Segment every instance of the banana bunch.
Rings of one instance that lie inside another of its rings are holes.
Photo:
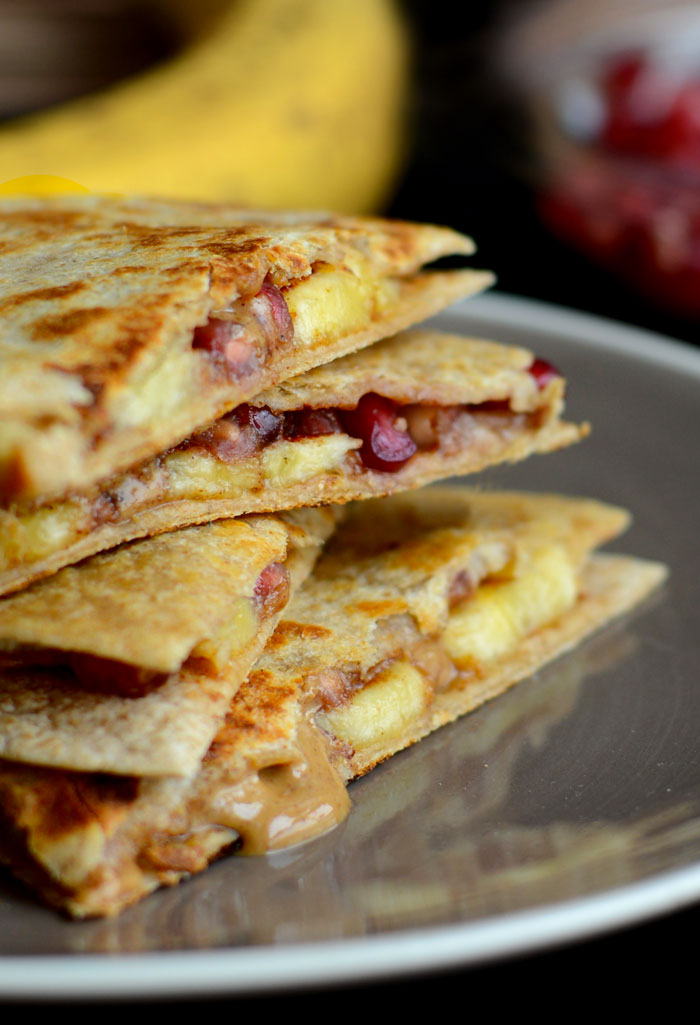
[[[408,81],[408,44],[405,26],[393,0],[229,0],[224,4],[181,4],[179,21],[188,39],[175,57],[101,92],[0,126],[0,181],[34,175],[64,177],[92,191],[188,197],[263,206],[321,208],[357,213],[379,210],[398,173],[404,153],[404,110]],[[160,0],[172,4],[176,18],[179,0]]]

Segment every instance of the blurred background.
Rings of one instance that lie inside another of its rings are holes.
[[[496,271],[499,289],[610,316],[696,342],[700,302],[700,13],[697,3],[642,0],[474,0],[442,10],[423,0],[50,0],[0,0],[0,184],[25,175],[57,175],[92,190],[133,191],[224,199],[255,205],[321,207],[443,222],[472,233],[479,245],[479,263]]]
[[[442,222],[464,229],[478,240],[480,264],[495,269],[501,290],[580,308],[696,342],[700,305],[700,9],[696,3],[638,0],[476,0],[441,11],[426,0],[59,0],[0,0],[0,184],[25,175],[59,175],[89,189],[218,198],[255,205],[322,207]]]

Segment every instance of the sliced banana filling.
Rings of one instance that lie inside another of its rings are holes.
[[[578,574],[566,550],[559,546],[543,546],[528,557],[513,575],[490,577],[483,581],[472,596],[459,603],[450,613],[448,624],[441,639],[449,656],[459,669],[473,668],[477,671],[512,652],[521,640],[574,606],[578,592]]]
[[[355,750],[363,750],[391,740],[402,735],[414,720],[423,714],[429,703],[432,689],[425,675],[410,662],[397,659],[383,667],[366,685],[362,686],[349,696],[344,704],[319,714],[319,722],[326,731]]]
[[[396,278],[380,277],[365,258],[358,253],[346,255],[343,265],[316,264],[313,274],[282,291],[293,324],[295,338],[305,346],[312,347],[327,338],[333,339],[360,329],[370,319],[382,314],[399,297],[400,283]]]
[[[362,751],[383,745],[403,735],[429,709],[434,692],[467,685],[469,678],[480,677],[497,663],[513,654],[524,639],[555,620],[574,606],[578,596],[578,571],[565,547],[557,544],[544,544],[533,551],[524,553],[497,573],[488,575],[474,588],[466,588],[458,573],[453,580],[452,594],[466,591],[450,609],[446,626],[441,635],[414,648],[410,645],[366,675],[365,679],[345,680],[344,686],[321,687],[321,710],[318,714],[319,724],[340,742],[357,751]]]

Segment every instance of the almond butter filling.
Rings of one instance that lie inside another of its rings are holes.
[[[218,824],[234,829],[240,838],[240,852],[244,854],[262,854],[296,844],[325,833],[341,822],[350,811],[350,801],[345,783],[332,764],[325,738],[315,726],[302,716],[296,734],[297,756],[291,761],[259,769],[231,787],[218,800],[214,813]]]

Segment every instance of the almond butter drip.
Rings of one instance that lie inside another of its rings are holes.
[[[225,807],[216,809],[219,823],[236,829],[242,840],[241,854],[262,854],[305,841],[328,831],[340,823],[349,812],[350,802],[345,784],[332,765],[321,732],[303,717],[297,736],[299,755],[294,761],[259,770],[228,791],[225,798]]]

